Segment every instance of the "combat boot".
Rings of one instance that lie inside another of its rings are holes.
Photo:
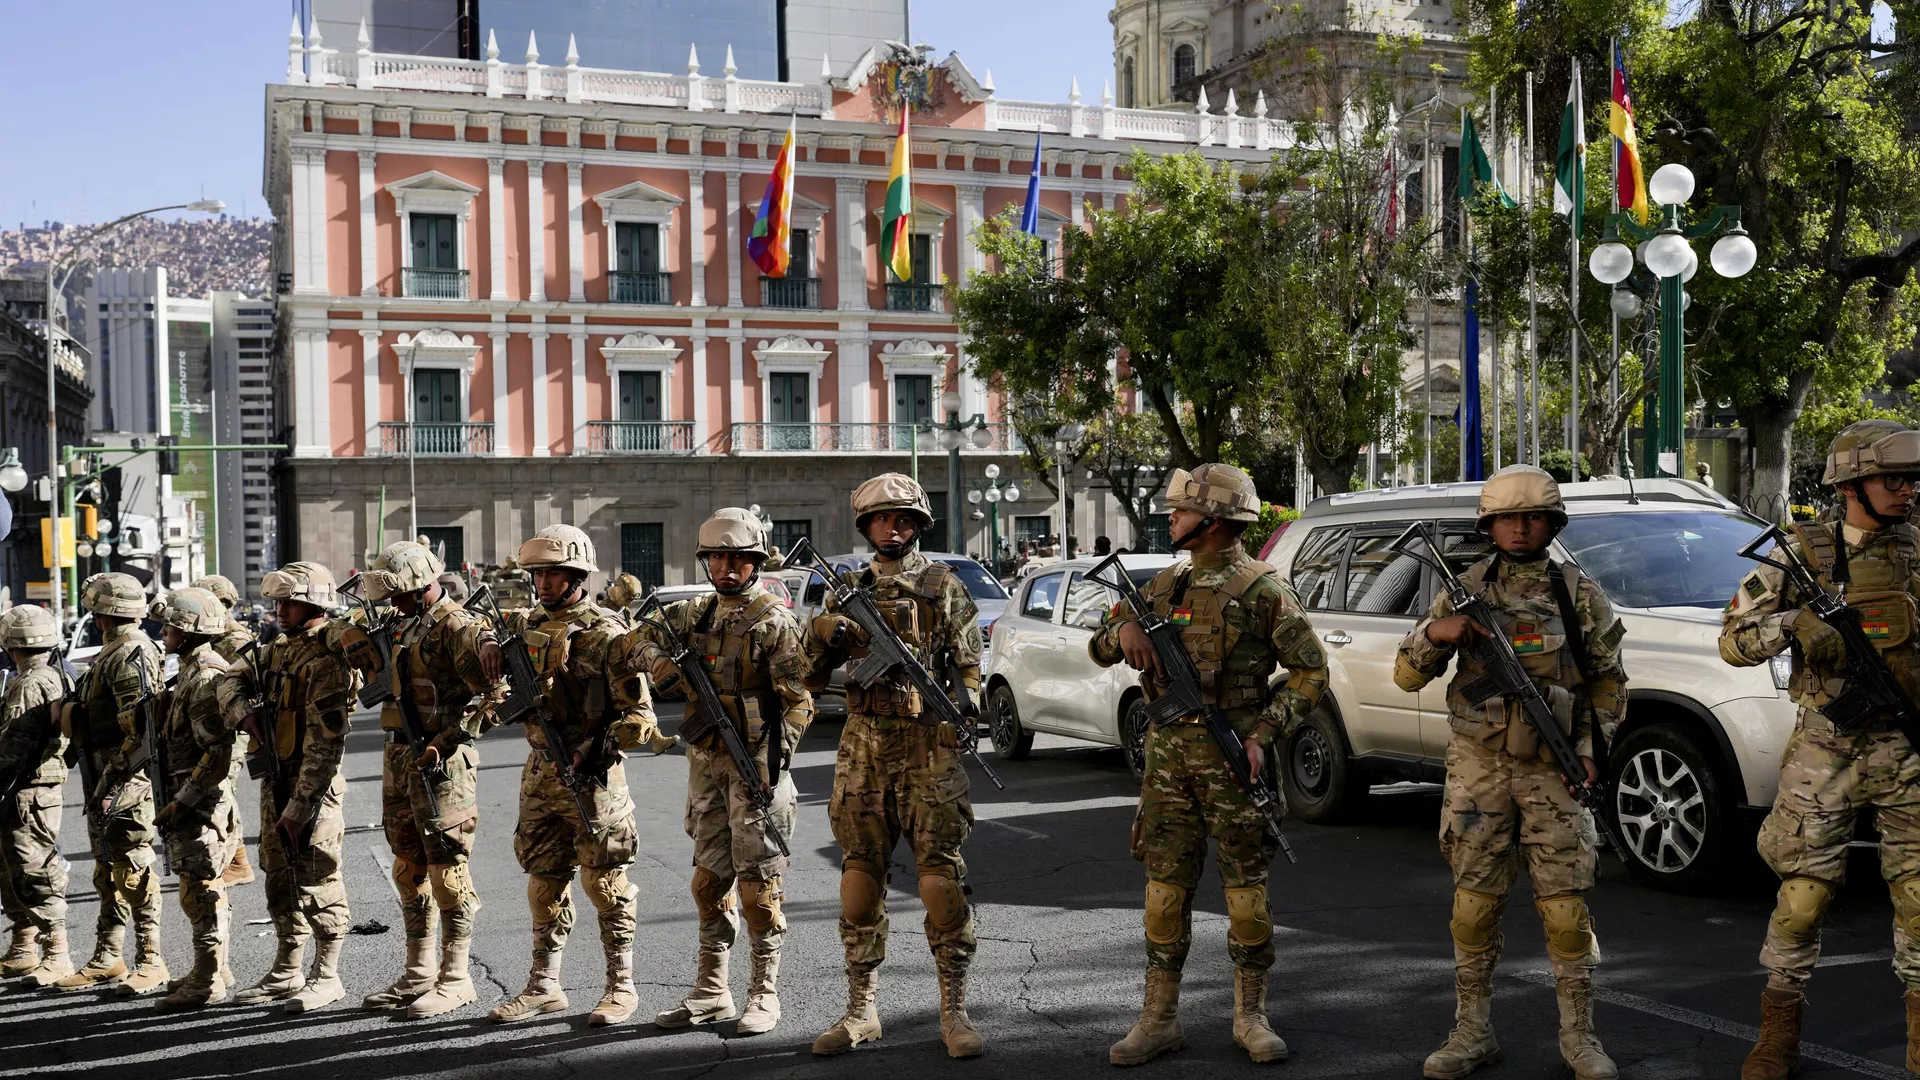
[[[1593,1029],[1591,1002],[1592,986],[1590,977],[1564,978],[1556,979],[1556,992],[1561,1020],[1559,1043],[1563,1058],[1578,1080],[1616,1080],[1618,1072],[1614,1063],[1604,1051]]]
[[[44,952],[40,964],[31,971],[28,977],[41,989],[52,987],[62,980],[76,974],[71,960],[64,921],[51,927],[42,941]]]
[[[1149,966],[1146,973],[1144,1000],[1139,1016],[1125,1037],[1110,1048],[1109,1061],[1116,1066],[1140,1065],[1150,1061],[1164,1053],[1185,1048],[1184,1033],[1177,1016],[1181,979],[1180,972],[1156,966]]]
[[[696,978],[692,989],[679,1005],[656,1015],[655,1026],[671,1029],[714,1023],[733,1018],[736,1014],[736,1006],[731,996],[729,982],[729,948],[724,945],[701,945],[698,953]]]
[[[637,1004],[637,996],[632,976],[632,951],[628,949],[617,952],[610,952],[607,957],[606,986],[602,997],[588,1016],[589,1026],[604,1026],[623,1022],[630,1018]]]
[[[216,949],[196,950],[193,967],[189,974],[176,985],[174,989],[154,1003],[157,1010],[165,1012],[199,1008],[226,1000],[226,989],[219,979],[219,957]]]
[[[403,920],[406,936],[406,958],[402,975],[395,983],[363,998],[363,1009],[394,1009],[406,1007],[435,987],[433,944],[433,910],[426,898],[420,897],[403,907]]]
[[[420,1019],[440,1015],[474,1002],[478,994],[469,974],[469,957],[471,945],[472,913],[456,908],[443,914],[441,965],[431,988],[407,1006],[407,1014],[410,1019]]]
[[[299,991],[303,984],[303,962],[306,940],[304,936],[281,935],[278,939],[274,964],[260,982],[236,995],[234,999],[236,1004],[251,1005],[287,998]]]
[[[54,989],[61,992],[70,992],[98,988],[118,981],[126,976],[128,970],[122,957],[120,941],[112,937],[103,935],[96,940],[95,952],[85,966],[73,974],[54,983]]]
[[[1234,1043],[1246,1050],[1253,1062],[1260,1063],[1284,1059],[1288,1054],[1287,1044],[1272,1030],[1265,1011],[1270,973],[1265,969],[1254,969],[1235,966],[1235,1005],[1232,1030]]]
[[[256,878],[254,869],[250,861],[247,849],[244,842],[238,845],[235,855],[221,875],[221,881],[224,886],[230,887],[252,883]]]
[[[840,1020],[815,1040],[811,1051],[817,1055],[827,1056],[841,1054],[864,1042],[878,1041],[882,1036],[882,1028],[875,1003],[878,979],[877,970],[859,974],[848,971],[849,1000],[846,1012]]]
[[[756,942],[751,958],[752,968],[747,1005],[736,1026],[736,1033],[746,1035],[762,1034],[773,1030],[781,1016],[781,1008],[776,992],[776,984],[780,961],[780,954],[777,948],[763,948]]]
[[[489,1018],[495,1022],[508,1023],[521,1021],[567,1008],[569,1003],[560,981],[562,962],[562,950],[555,949],[551,951],[535,951],[527,985],[520,994],[489,1011]]]
[[[979,1056],[983,1050],[983,1041],[971,1021],[965,1008],[965,972],[940,972],[939,981],[941,997],[941,1034],[950,1058],[969,1058]]]
[[[114,986],[111,992],[121,997],[139,996],[158,991],[168,987],[170,976],[161,953],[157,919],[139,928],[135,965],[129,974]]]
[[[1739,1080],[1783,1080],[1799,1068],[1799,1045],[1805,999],[1799,991],[1767,987],[1762,994],[1762,1022],[1755,1046],[1743,1062]]]
[[[1455,1080],[1466,1076],[1480,1066],[1499,1061],[1500,1048],[1490,1023],[1491,987],[1491,968],[1484,973],[1456,970],[1456,1024],[1444,1044],[1426,1058],[1422,1074],[1431,1080]]]
[[[316,1011],[343,998],[346,993],[336,971],[343,940],[339,935],[327,936],[315,935],[315,961],[306,982],[299,991],[286,999],[284,1011],[289,1014],[299,1014]]]
[[[11,944],[4,956],[0,958],[0,979],[23,978],[39,966],[41,957],[38,928],[28,923],[19,923],[14,926],[11,933]]]

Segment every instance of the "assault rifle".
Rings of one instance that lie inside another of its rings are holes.
[[[848,680],[866,689],[897,670],[920,696],[923,710],[916,720],[928,726],[947,723],[957,735],[960,750],[972,758],[996,788],[1004,790],[1004,784],[978,752],[977,711],[956,672],[952,680],[959,704],[949,697],[884,617],[869,592],[845,583],[812,545],[809,538],[801,538],[783,560],[784,567],[805,570],[820,577],[833,597],[835,609],[858,625],[867,638],[867,655],[849,666]]]
[[[264,674],[266,649],[256,637],[241,649],[241,655],[247,656],[252,673],[252,685],[256,692],[247,699],[246,707],[253,726],[251,732],[255,745],[245,761],[250,779],[269,779],[279,799],[282,779],[277,746],[277,690],[280,677],[279,673]]]
[[[586,794],[611,766],[607,749],[611,728],[604,721],[583,755],[583,769],[574,770],[571,749],[562,724],[543,694],[525,637],[511,632],[489,584],[482,584],[463,606],[487,616],[494,628],[497,643],[502,651],[509,694],[496,710],[504,723],[529,722],[539,724],[545,745],[544,756],[554,765],[557,777],[571,794],[584,827],[590,836],[600,831]]]
[[[357,571],[338,588],[339,593],[345,596],[359,608],[365,620],[365,632],[379,659],[379,671],[369,676],[356,696],[362,708],[371,708],[392,699],[393,692],[388,680],[394,661],[394,618],[379,618],[374,603],[359,594],[367,575]]]
[[[1826,589],[1801,554],[1791,544],[1777,523],[1758,535],[1738,552],[1742,556],[1783,571],[1792,587],[1806,599],[1801,608],[1840,634],[1846,659],[1846,691],[1818,710],[1844,733],[1884,712],[1914,748],[1920,748],[1920,712],[1902,689],[1865,632],[1859,611],[1848,606],[1843,593],[1850,580],[1843,559],[1836,559],[1831,575],[1839,590]],[[1758,552],[1770,541],[1775,541],[1770,558]]]
[[[777,829],[770,812],[775,797],[771,784],[762,780],[757,764],[740,728],[726,710],[703,660],[677,632],[666,617],[664,606],[656,595],[650,595],[636,615],[636,623],[653,628],[667,644],[667,657],[679,670],[688,687],[690,701],[697,704],[701,715],[717,730],[748,795],[748,801],[763,814],[763,828],[783,856],[791,856],[787,842]],[[770,722],[767,737],[770,776],[778,777],[780,756],[784,748],[783,721],[776,717]]]
[[[422,779],[422,787],[431,816],[436,820],[441,816],[434,785],[448,778],[443,761],[436,761],[430,766],[424,762],[424,753],[430,743],[413,697],[410,675],[411,650],[403,645],[393,655],[394,673],[399,685],[398,695],[392,695],[401,720],[403,733],[413,754],[415,766]]]
[[[1275,839],[1290,864],[1299,861],[1282,829],[1284,813],[1280,800],[1264,776],[1253,772],[1244,743],[1222,710],[1204,699],[1200,672],[1183,645],[1181,627],[1155,612],[1121,565],[1118,555],[1110,555],[1085,574],[1085,578],[1114,590],[1128,604],[1153,647],[1165,689],[1145,706],[1147,719],[1156,727],[1163,727],[1190,715],[1201,714],[1207,731],[1222,754],[1236,782],[1265,821],[1266,829]]]
[[[1458,689],[1470,704],[1479,707],[1495,700],[1515,700],[1554,760],[1570,793],[1590,814],[1616,854],[1625,859],[1628,850],[1607,812],[1604,785],[1588,781],[1587,770],[1569,734],[1561,728],[1549,702],[1520,660],[1507,633],[1498,620],[1490,600],[1471,591],[1441,554],[1428,522],[1414,522],[1390,546],[1390,550],[1409,555],[1434,570],[1447,594],[1453,613],[1466,616],[1478,630],[1460,649],[1476,656],[1487,671]],[[1425,544],[1426,556],[1410,550],[1416,537]]]
[[[140,697],[135,706],[143,733],[143,741],[127,761],[128,777],[107,801],[110,806],[118,801],[122,792],[133,776],[144,772],[148,781],[156,812],[171,800],[170,772],[163,729],[164,720],[158,707],[159,693],[153,686],[145,665],[136,661],[134,666],[139,676]],[[161,853],[165,874],[172,875],[170,855],[163,840]],[[129,806],[123,813],[130,813],[133,807]]]

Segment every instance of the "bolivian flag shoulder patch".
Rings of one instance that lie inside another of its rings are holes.
[[[1517,624],[1510,641],[1516,654],[1540,653],[1544,648],[1544,638],[1532,624]]]
[[[1186,626],[1192,624],[1192,609],[1187,607],[1173,609],[1169,620],[1173,625]]]

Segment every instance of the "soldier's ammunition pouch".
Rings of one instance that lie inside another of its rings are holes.
[[[901,717],[910,718],[919,716],[924,705],[917,691],[911,687],[880,682],[871,687],[864,688],[849,684],[846,691],[849,712],[864,715]]]

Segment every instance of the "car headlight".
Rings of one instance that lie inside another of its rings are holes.
[[[1769,666],[1776,689],[1783,691],[1789,688],[1792,672],[1792,662],[1790,653],[1784,652],[1773,656],[1769,660]]]

